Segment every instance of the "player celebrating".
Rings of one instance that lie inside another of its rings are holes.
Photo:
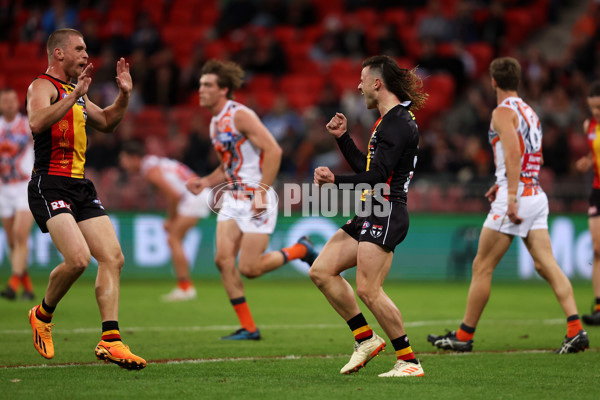
[[[588,337],[579,318],[571,284],[558,265],[553,255],[547,222],[549,210],[547,197],[539,184],[538,177],[542,161],[542,130],[536,113],[518,96],[517,91],[521,76],[521,66],[514,58],[506,57],[493,60],[489,68],[492,86],[496,92],[497,106],[493,111],[489,132],[489,140],[494,150],[496,170],[496,184],[485,194],[491,203],[491,209],[483,225],[479,240],[479,247],[473,263],[473,272],[463,321],[458,330],[442,335],[429,335],[427,340],[439,348],[460,351],[471,351],[475,329],[490,295],[492,275],[496,267],[511,245],[514,236],[520,236],[533,259],[537,271],[551,286],[567,318],[567,336],[557,353],[576,353],[589,347]]]
[[[30,300],[34,298],[33,287],[27,269],[28,247],[28,238],[34,221],[28,206],[27,195],[27,186],[33,165],[33,146],[31,133],[28,122],[26,117],[19,113],[19,102],[17,92],[12,89],[5,89],[0,91],[0,208],[0,216],[9,244],[12,273],[7,286],[0,295],[10,300],[14,300],[21,284],[24,289],[22,299]]]
[[[85,154],[87,143],[86,129],[87,124],[102,132],[112,132],[122,119],[128,107],[132,84],[128,63],[122,57],[117,63],[115,79],[120,92],[112,105],[102,109],[88,99],[87,94],[91,81],[92,64],[88,64],[88,57],[83,35],[74,29],[59,29],[50,35],[47,42],[48,66],[46,73],[38,76],[27,89],[27,109],[31,131],[34,136],[34,168],[28,189],[29,205],[33,215],[42,232],[49,232],[54,244],[64,259],[50,274],[48,286],[42,302],[29,311],[29,321],[32,327],[34,347],[42,356],[49,359],[55,355],[51,332],[53,314],[59,302],[86,269],[92,255],[98,262],[95,292],[102,323],[102,337],[95,349],[96,356],[128,369],[142,369],[147,365],[145,360],[133,354],[121,340],[118,321],[119,281],[124,259],[114,228],[96,193],[93,183],[84,176]],[[71,82],[77,78],[77,85]]]
[[[358,88],[364,96],[368,109],[377,109],[380,114],[372,132],[366,156],[358,149],[347,132],[347,120],[343,114],[337,113],[325,127],[334,136],[344,156],[357,174],[352,176],[336,176],[326,167],[318,167],[314,174],[315,184],[367,184],[374,188],[378,185],[389,184],[387,198],[379,202],[371,193],[363,193],[362,206],[366,216],[356,216],[332,236],[309,271],[311,278],[337,312],[347,323],[355,338],[355,350],[350,360],[339,372],[347,374],[357,371],[363,367],[385,347],[385,341],[373,332],[360,310],[351,286],[341,275],[343,271],[356,266],[356,292],[375,317],[389,338],[396,352],[397,360],[391,371],[378,375],[384,377],[424,376],[424,372],[411,347],[403,325],[401,313],[383,289],[383,283],[391,267],[395,247],[404,240],[408,231],[407,192],[416,162],[419,133],[414,117],[409,108],[417,109],[423,105],[428,95],[420,91],[421,81],[413,70],[400,69],[394,60],[386,56],[374,56],[364,61]],[[387,210],[381,205],[388,204]],[[381,207],[380,214],[375,210]]]
[[[593,265],[592,282],[595,299],[595,304],[591,314],[581,316],[583,322],[589,325],[600,325],[600,217],[600,184],[600,81],[596,81],[591,85],[587,101],[592,117],[584,121],[583,130],[587,135],[590,151],[588,155],[583,157],[577,161],[576,166],[581,172],[588,172],[593,166],[594,176],[593,186],[589,199],[588,220],[593,246]]]
[[[141,173],[144,179],[156,187],[167,199],[167,214],[164,225],[168,235],[168,243],[171,251],[177,282],[177,287],[163,298],[167,301],[182,301],[194,299],[197,294],[191,279],[189,264],[184,253],[183,242],[186,233],[195,226],[199,219],[207,217],[210,213],[209,200],[210,189],[203,190],[201,194],[196,196],[186,190],[186,182],[193,177],[197,176],[190,168],[178,161],[164,157],[160,157],[145,154],[143,144],[133,141],[123,143],[119,159],[121,167],[131,174]]]
[[[278,268],[293,259],[301,259],[311,265],[317,255],[309,239],[304,237],[291,247],[263,254],[268,246],[270,234],[274,231],[277,217],[277,206],[274,192],[271,188],[279,169],[282,150],[254,111],[232,99],[235,90],[241,87],[244,73],[240,66],[232,62],[210,60],[202,67],[199,90],[200,106],[208,109],[213,115],[210,125],[211,140],[221,161],[220,166],[207,176],[192,178],[186,186],[192,193],[197,194],[207,187],[214,187],[227,181],[227,189],[220,199],[222,206],[217,217],[216,250],[215,260],[226,292],[242,327],[222,340],[259,340],[261,337],[246,302],[243,283],[240,274],[250,278],[255,278]],[[239,253],[239,265],[236,269],[236,258]]]

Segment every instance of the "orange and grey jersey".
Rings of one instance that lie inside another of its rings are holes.
[[[540,187],[538,178],[542,160],[542,131],[540,122],[538,117],[531,107],[518,97],[509,97],[496,107],[510,108],[517,114],[518,120],[517,134],[520,146],[521,164],[521,173],[519,185],[519,194],[522,196],[528,196],[537,194],[544,191]],[[506,188],[507,184],[505,158],[504,149],[500,141],[499,136],[490,123],[488,138],[493,149],[496,169],[496,182],[500,189]]]
[[[210,135],[212,143],[216,151],[220,153],[228,180],[231,185],[233,190],[240,190],[255,189],[262,178],[262,166],[263,154],[260,148],[256,147],[244,134],[237,129],[234,120],[236,112],[240,110],[247,110],[248,112],[255,113],[251,109],[235,101],[229,100],[219,114],[213,117],[210,124]]]
[[[83,179],[84,175],[85,154],[87,146],[86,123],[87,116],[85,99],[81,96],[68,112],[58,121],[47,130],[34,135],[34,151],[35,157],[33,175],[48,174]],[[55,86],[57,93],[55,103],[69,95],[74,89],[76,85],[65,83],[45,73],[35,78],[48,80]]]
[[[33,165],[33,148],[31,132],[27,118],[21,114],[17,114],[15,118],[10,122],[6,121],[4,117],[0,116],[0,183],[12,183],[28,181]]]
[[[600,125],[595,118],[591,118],[589,124],[587,132],[587,138],[588,144],[592,153],[593,159],[593,167],[594,175],[593,188],[600,189]]]

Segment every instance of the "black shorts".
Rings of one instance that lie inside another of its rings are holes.
[[[346,233],[359,242],[364,241],[377,244],[389,251],[394,251],[395,247],[404,240],[407,234],[409,226],[409,217],[406,204],[390,201],[390,210],[387,216],[378,216],[372,213],[365,217],[356,216],[341,227]]]
[[[589,202],[588,215],[590,217],[595,217],[600,216],[600,189],[597,189],[593,188],[589,198]]]
[[[36,175],[30,181],[28,187],[28,196],[29,206],[35,220],[43,233],[49,232],[45,223],[51,218],[62,213],[70,213],[74,217],[76,222],[100,216],[107,215],[99,199],[93,183],[89,180],[51,175]]]

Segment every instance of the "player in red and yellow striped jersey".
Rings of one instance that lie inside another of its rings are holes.
[[[116,81],[120,92],[112,105],[102,109],[87,98],[93,65],[89,64],[85,41],[81,33],[72,29],[59,29],[50,35],[47,42],[48,69],[28,86],[27,109],[30,127],[34,137],[34,168],[28,191],[30,209],[42,232],[50,232],[53,242],[65,260],[51,272],[47,289],[41,304],[29,310],[29,319],[33,330],[34,346],[43,357],[51,358],[55,355],[51,334],[53,313],[59,302],[87,267],[92,255],[99,262],[96,283],[96,296],[102,322],[102,337],[95,350],[97,357],[117,364],[126,369],[142,369],[147,365],[145,360],[133,354],[121,340],[118,324],[119,282],[124,259],[115,231],[98,197],[92,182],[85,178],[84,170],[87,141],[85,128],[87,124],[102,132],[112,132],[123,118],[128,107],[132,84],[129,66],[122,57],[116,64]]]
[[[586,172],[593,168],[594,176],[593,186],[589,199],[590,206],[588,210],[589,220],[589,229],[591,234],[593,245],[593,266],[592,281],[595,300],[595,304],[591,314],[581,316],[583,322],[589,325],[600,325],[600,212],[600,81],[596,81],[591,85],[589,94],[587,100],[592,116],[584,121],[583,130],[586,133],[590,150],[589,154],[577,161],[576,166],[581,172]]]

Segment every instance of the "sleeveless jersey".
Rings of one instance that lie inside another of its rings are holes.
[[[27,118],[21,114],[17,114],[15,118],[12,122],[7,122],[4,118],[0,116],[0,175],[1,183],[14,183],[28,181],[33,167],[33,144],[30,127]]]
[[[591,118],[587,132],[587,139],[590,150],[593,156],[593,168],[594,174],[593,189],[600,189],[600,125],[595,118]]]
[[[151,168],[158,167],[165,179],[175,190],[180,195],[186,194],[187,190],[185,184],[192,177],[196,175],[191,169],[184,164],[178,161],[164,157],[160,157],[153,155],[148,155],[143,157],[141,165],[141,174],[145,176]]]
[[[251,109],[235,101],[229,100],[219,114],[211,119],[210,130],[210,135],[213,146],[220,155],[225,168],[225,172],[229,181],[232,190],[240,190],[253,189],[257,187],[262,178],[262,151],[251,143],[245,135],[238,131],[235,125],[234,120],[235,113],[242,109],[255,113]]]
[[[85,152],[87,147],[87,137],[85,128],[87,117],[86,107],[84,98],[80,97],[68,112],[57,122],[46,131],[34,135],[34,147],[35,159],[33,175],[45,174],[84,179]],[[54,103],[70,94],[75,88],[75,84],[68,84],[46,74],[42,74],[35,78],[49,80],[56,88],[58,95]]]
[[[521,173],[519,185],[519,192],[521,196],[530,196],[543,192],[539,184],[538,178],[542,159],[542,131],[540,122],[535,112],[520,97],[509,97],[496,107],[507,107],[515,111],[518,117],[518,121],[517,134],[520,146],[521,160]],[[500,189],[507,187],[506,169],[504,155],[504,151],[497,132],[493,128],[491,124],[488,134],[489,141],[493,149],[496,168],[496,182]]]

